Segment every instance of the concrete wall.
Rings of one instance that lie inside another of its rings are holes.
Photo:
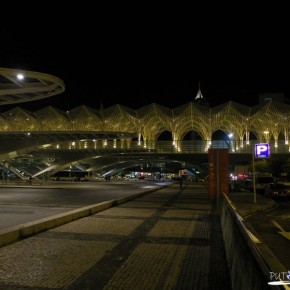
[[[220,201],[220,207],[219,209],[226,253],[228,265],[232,282],[232,289],[238,290],[253,289],[257,290],[274,289],[282,289],[278,286],[272,286],[268,285],[270,269],[270,265],[268,264],[259,248],[250,237],[248,229],[249,225],[246,226],[244,221],[235,211],[225,196]]]

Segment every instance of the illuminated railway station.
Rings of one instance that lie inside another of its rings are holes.
[[[256,106],[251,107],[230,101],[211,108],[206,102],[199,87],[195,100],[175,108],[170,108],[154,103],[136,110],[117,104],[107,108],[92,108],[85,105],[66,111],[50,106],[34,112],[25,110],[18,106],[7,111],[1,111],[0,118],[0,156],[3,166],[18,174],[19,177],[28,175],[38,177],[44,174],[51,175],[63,169],[75,166],[87,172],[101,171],[111,167],[119,169],[138,164],[145,158],[155,160],[166,160],[166,154],[173,154],[177,161],[180,154],[207,154],[209,148],[228,148],[230,154],[251,154],[255,143],[271,143],[271,154],[289,154],[290,106],[282,102],[269,99]],[[63,81],[56,77],[41,73],[0,68],[0,105],[14,104],[36,100],[62,93],[65,89]],[[20,164],[29,166],[19,168]]]

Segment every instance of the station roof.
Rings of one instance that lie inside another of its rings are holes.
[[[0,68],[0,105],[4,105],[20,103],[42,99],[62,93],[66,89],[63,81],[57,77],[53,76],[53,75],[30,71],[14,69],[6,68]]]

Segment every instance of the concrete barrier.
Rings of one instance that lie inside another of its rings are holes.
[[[220,201],[220,206],[219,210],[227,260],[231,278],[232,288],[236,290],[253,289],[257,290],[274,289],[286,289],[278,286],[268,286],[270,271],[281,272],[283,267],[276,258],[269,248],[256,237],[254,229],[241,217],[226,195],[223,196]]]
[[[132,195],[118,198],[103,202],[97,204],[84,207],[67,212],[44,218],[16,226],[1,230],[0,231],[0,247],[13,243],[17,241],[31,236],[44,231],[57,227],[70,222],[105,210],[112,207],[125,203],[129,201],[143,196],[150,193],[161,189],[170,186],[166,185],[161,187],[156,188]]]

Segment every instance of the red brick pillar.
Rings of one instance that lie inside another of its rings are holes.
[[[223,192],[227,194],[228,194],[229,188],[229,167],[228,169],[229,163],[229,156],[228,149],[209,149],[208,154],[208,162],[209,166],[208,170],[209,172],[208,185],[209,195],[211,198],[215,198],[217,194],[222,194]]]

